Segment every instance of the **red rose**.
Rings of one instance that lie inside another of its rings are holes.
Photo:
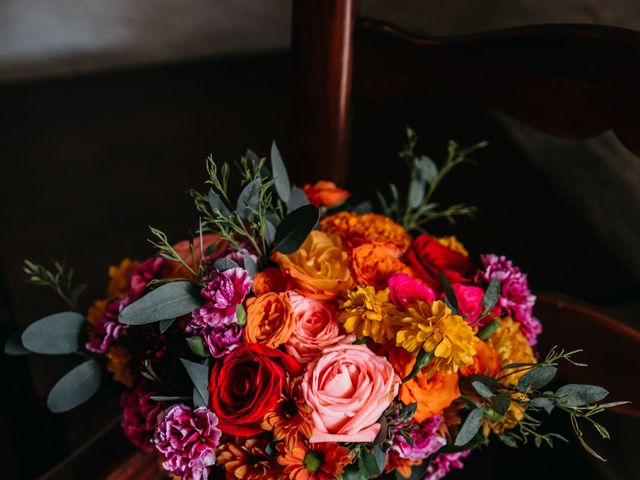
[[[265,414],[272,410],[280,397],[286,380],[286,374],[296,375],[300,373],[301,367],[292,357],[278,350],[259,344],[254,344],[236,349],[214,364],[209,382],[210,400],[210,409],[214,411],[219,419],[218,428],[225,433],[240,436],[252,436],[262,432],[261,423]]]
[[[441,244],[435,238],[425,234],[422,234],[415,239],[410,249],[405,256],[405,261],[410,265],[413,270],[426,284],[435,290],[441,291],[440,272],[442,271],[447,277],[451,283],[469,283],[473,276],[474,272],[474,268],[468,257]]]

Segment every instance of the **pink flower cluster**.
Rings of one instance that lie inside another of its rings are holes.
[[[469,450],[461,452],[448,454],[439,454],[434,457],[430,463],[425,476],[423,480],[439,480],[445,477],[453,468],[458,469],[462,469],[464,466],[460,459],[468,457],[472,453]]]
[[[164,459],[162,465],[168,472],[183,479],[202,480],[208,480],[209,468],[215,464],[215,451],[221,436],[221,432],[217,427],[218,419],[216,415],[205,407],[201,407],[194,410],[182,404],[178,404],[169,408],[165,413],[155,433],[154,441],[156,449],[161,453]]]
[[[103,316],[96,325],[93,333],[94,337],[84,345],[88,351],[99,354],[105,354],[114,341],[126,331],[127,325],[118,322],[118,317],[120,313],[130,302],[129,296],[117,298],[109,303],[106,307]]]
[[[420,461],[427,458],[436,452],[446,444],[446,439],[437,434],[441,421],[441,416],[434,416],[420,423],[410,419],[409,426],[414,428],[410,429],[411,443],[401,434],[394,435],[393,439],[392,448],[403,458],[414,461]]]

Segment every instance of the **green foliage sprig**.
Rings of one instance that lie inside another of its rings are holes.
[[[388,201],[381,193],[376,192],[384,214],[392,218],[402,225],[409,231],[425,232],[424,226],[431,221],[441,218],[445,218],[451,223],[455,223],[455,218],[459,216],[472,216],[476,208],[462,203],[456,204],[440,209],[438,204],[432,201],[433,196],[443,179],[455,168],[464,163],[469,163],[468,155],[487,146],[488,142],[480,142],[467,148],[461,148],[455,141],[449,141],[446,160],[440,168],[427,156],[419,156],[415,154],[415,149],[418,139],[414,131],[407,127],[406,131],[407,137],[403,150],[399,153],[399,157],[407,162],[411,171],[411,179],[406,199],[402,202],[397,188],[393,183],[389,185],[391,197]]]
[[[28,282],[40,286],[46,287],[52,289],[68,306],[74,310],[78,310],[77,302],[80,296],[89,285],[85,284],[73,285],[74,270],[66,267],[64,263],[55,261],[53,270],[49,270],[44,266],[24,259],[23,270],[28,277]]]

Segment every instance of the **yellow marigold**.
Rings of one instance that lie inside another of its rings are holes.
[[[326,217],[320,223],[321,229],[326,232],[339,235],[345,243],[350,249],[354,248],[365,243],[390,243],[398,247],[403,254],[410,246],[412,239],[403,227],[384,215],[369,213],[360,215],[352,212],[342,212]]]
[[[116,344],[111,347],[107,353],[107,360],[108,358],[107,368],[113,375],[113,379],[131,388],[133,387],[134,379],[130,369],[131,354],[127,348]]]
[[[377,343],[382,344],[394,339],[398,323],[398,309],[389,301],[389,288],[377,291],[373,286],[360,286],[346,293],[347,298],[341,305],[338,319],[348,333],[354,332],[358,338],[369,337]]]
[[[402,320],[404,327],[397,332],[395,343],[412,353],[416,352],[421,348],[428,352],[433,351],[432,368],[445,372],[457,372],[461,367],[465,367],[473,363],[476,352],[475,344],[477,340],[472,329],[460,315],[454,315],[444,302],[438,300],[430,303],[419,301],[407,309],[406,315]]]
[[[119,266],[110,266],[109,269],[108,274],[110,278],[110,282],[107,291],[109,298],[113,298],[127,293],[129,288],[129,283],[133,272],[139,263],[128,258],[124,258]]]
[[[354,282],[349,267],[348,253],[344,248],[338,236],[314,230],[309,235],[300,248],[292,254],[287,255],[277,252],[273,255],[273,259],[304,295],[315,299],[326,300],[336,297],[346,290],[353,288]]]
[[[514,321],[511,317],[507,316],[500,320],[500,327],[489,339],[489,344],[494,347],[497,352],[500,364],[503,367],[509,364],[516,363],[537,363],[532,349],[520,328],[520,324]],[[504,378],[504,382],[515,385],[518,381],[526,372],[522,372],[509,375]],[[510,374],[510,371],[505,372]]]
[[[443,245],[451,250],[459,253],[467,257],[469,256],[468,252],[462,243],[454,236],[449,236],[443,237],[436,238],[439,244]]]

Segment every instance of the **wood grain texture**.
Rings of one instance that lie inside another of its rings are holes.
[[[578,140],[589,139],[611,128],[632,152],[640,155],[640,124],[637,120],[637,113],[640,109],[640,33],[625,29],[594,25],[546,25],[522,27],[458,37],[430,38],[412,35],[393,25],[360,18],[355,31],[353,95],[390,101],[402,98],[413,98],[419,104],[425,94],[435,92],[500,111],[540,130],[559,137]]]
[[[309,181],[326,178],[344,183],[349,150],[349,101],[351,86],[353,25],[355,20],[355,0],[293,0],[292,46],[292,80],[291,157],[296,160],[292,167],[295,178],[300,181]]]

